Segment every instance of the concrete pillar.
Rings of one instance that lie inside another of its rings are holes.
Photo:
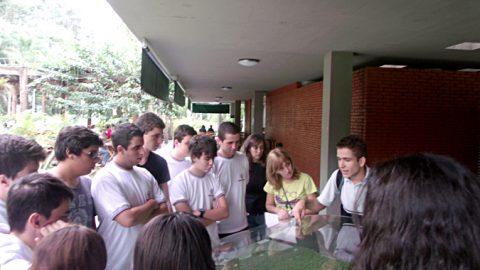
[[[338,168],[336,157],[336,143],[343,137],[350,133],[351,107],[352,93],[353,53],[349,52],[337,52],[331,51],[326,54],[324,58],[323,94],[322,113],[322,127],[320,171],[320,191],[324,187],[331,173]],[[339,207],[333,205],[329,210],[332,214],[339,213]]]
[[[264,125],[264,99],[266,95],[267,91],[255,91],[254,96],[252,100],[252,134],[262,134],[263,129]]]
[[[234,123],[238,126],[240,127],[241,125],[241,102],[240,100],[236,100],[234,104],[235,104],[234,109],[235,120]]]

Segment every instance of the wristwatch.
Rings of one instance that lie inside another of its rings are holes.
[[[203,210],[199,210],[200,213],[199,218],[203,218],[205,213],[205,211]]]

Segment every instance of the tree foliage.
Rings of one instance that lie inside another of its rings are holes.
[[[80,1],[63,1],[57,0],[39,1],[0,0],[0,50],[0,58],[14,59],[17,63],[39,70],[41,75],[29,84],[29,88],[44,94],[47,99],[47,114],[67,113],[88,119],[95,118],[105,122],[111,119],[126,119],[152,108],[161,114],[171,116],[185,113],[185,109],[172,104],[172,102],[163,102],[141,91],[139,79],[140,75],[141,45],[121,21],[116,31],[108,38],[93,34],[93,29],[88,28],[79,14],[78,6]]]

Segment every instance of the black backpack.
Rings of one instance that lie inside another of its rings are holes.
[[[337,188],[340,192],[340,197],[341,199],[341,194],[344,182],[344,179],[342,174],[340,170],[337,171],[336,180],[336,184]],[[342,203],[341,202],[340,210],[341,216],[344,216],[351,217],[351,214],[345,211]]]

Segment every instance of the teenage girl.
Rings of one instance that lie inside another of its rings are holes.
[[[308,175],[297,170],[289,154],[282,148],[276,148],[269,153],[267,159],[267,182],[264,189],[267,194],[266,203],[266,208],[268,212],[277,214],[280,220],[284,220],[294,216],[300,222],[305,214],[314,214],[309,210],[305,208],[306,201],[312,201],[316,200],[316,195],[317,189],[311,177]]]
[[[258,134],[254,134],[247,137],[241,149],[243,153],[245,153],[249,161],[249,181],[247,185],[246,196],[246,208],[249,215],[247,217],[250,228],[265,224],[265,214],[266,210],[265,206],[266,202],[266,194],[263,189],[266,183],[266,153],[265,148],[266,144],[263,136]]]

